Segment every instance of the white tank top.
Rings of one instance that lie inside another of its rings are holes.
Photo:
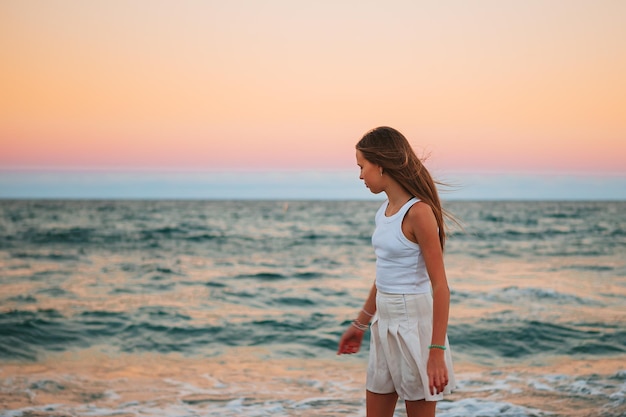
[[[431,287],[429,278],[421,251],[420,246],[407,238],[402,231],[402,223],[405,216],[411,206],[420,200],[412,198],[396,213],[389,217],[385,216],[385,211],[388,205],[388,201],[382,204],[376,214],[375,219],[376,228],[372,236],[372,242],[376,256],[376,286],[379,291],[396,294],[417,294],[430,292]]]

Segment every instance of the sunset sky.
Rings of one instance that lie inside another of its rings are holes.
[[[354,145],[365,131],[382,124],[396,127],[406,135],[420,155],[431,155],[426,165],[445,176],[474,175],[568,176],[572,178],[607,177],[619,187],[626,185],[626,1],[532,1],[341,1],[248,0],[218,1],[56,1],[0,0],[0,188],[35,180],[32,172],[160,173],[175,172],[326,172],[355,170]]]

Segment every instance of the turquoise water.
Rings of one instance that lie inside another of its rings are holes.
[[[363,415],[363,385],[368,346],[352,358],[335,356],[339,336],[358,311],[372,283],[375,261],[370,241],[377,201],[166,201],[0,200],[0,409],[0,415],[247,416]],[[446,205],[463,223],[464,229],[453,229],[445,253],[452,298],[449,335],[460,383],[457,392],[438,406],[440,416],[622,415],[626,414],[626,202],[492,202],[451,202]],[[405,415],[400,404],[396,415]]]

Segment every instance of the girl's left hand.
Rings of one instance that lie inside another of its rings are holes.
[[[435,395],[444,391],[444,389],[448,384],[448,372],[444,357],[444,351],[439,349],[430,349],[427,367],[427,372],[429,379],[429,390],[432,395]]]

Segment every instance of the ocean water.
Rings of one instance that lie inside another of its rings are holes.
[[[370,241],[377,201],[168,201],[1,200],[0,205],[0,416],[364,416],[364,384],[368,344],[355,356],[336,356],[337,341],[361,306],[374,279],[374,256]],[[626,416],[626,202],[483,202],[458,201],[445,204],[464,224],[451,230],[445,257],[452,295],[449,333],[459,388],[438,406],[438,416]],[[406,416],[400,401],[395,416]]]

